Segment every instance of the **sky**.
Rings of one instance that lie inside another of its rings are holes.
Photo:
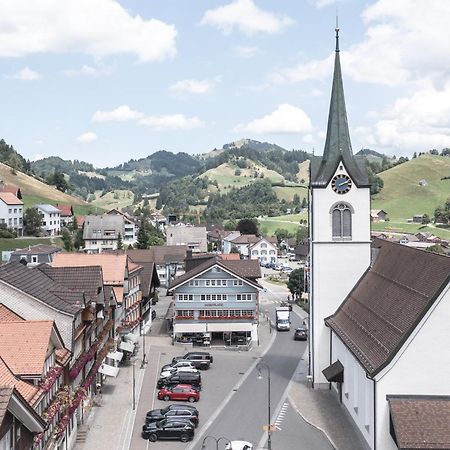
[[[88,161],[99,167],[112,166],[162,150],[201,154],[243,137],[275,143],[287,149],[300,149],[321,154],[324,146],[333,68],[336,9],[339,16],[341,58],[348,118],[354,153],[363,148],[370,148],[392,156],[410,156],[415,152],[450,146],[450,0],[283,0],[116,0],[0,0],[0,136],[27,158],[33,160],[51,156]]]

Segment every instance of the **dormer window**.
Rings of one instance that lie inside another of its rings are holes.
[[[349,204],[345,203],[338,203],[333,206],[331,210],[332,220],[332,239],[352,239],[352,217],[353,209]]]

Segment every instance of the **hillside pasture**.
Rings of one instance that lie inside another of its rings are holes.
[[[129,190],[113,190],[95,199],[91,203],[92,206],[102,208],[108,210],[115,208],[120,209],[132,205],[134,200],[134,194]]]
[[[49,238],[20,238],[12,239],[0,238],[0,251],[13,251],[18,249],[22,249],[27,247],[41,244],[44,245],[54,245],[63,248],[62,241],[58,238],[51,239]]]
[[[50,186],[37,179],[18,171],[13,174],[11,167],[10,167],[0,162],[0,179],[6,184],[20,187],[22,193],[25,209],[38,203],[45,203],[54,204],[58,203],[76,205],[88,207],[88,204],[81,199],[62,192],[58,190],[53,186]]]
[[[406,223],[408,219],[417,214],[427,214],[432,217],[436,208],[443,205],[450,196],[450,179],[442,180],[443,177],[450,176],[450,158],[431,155],[423,155],[379,174],[385,183],[381,192],[372,198],[372,209],[382,209],[387,212],[392,223]],[[426,180],[427,185],[423,186],[419,185],[419,180]]]
[[[292,186],[273,186],[273,190],[279,200],[284,200],[288,202],[292,202],[295,195],[297,194],[301,200],[308,197],[308,191],[304,188]]]
[[[258,220],[260,228],[263,234],[267,236],[273,236],[277,229],[286,229],[291,233],[295,235],[297,229],[301,226],[308,226],[306,225],[300,225],[300,220],[307,220],[307,213],[303,213],[297,214],[286,215],[271,217],[259,217]]]

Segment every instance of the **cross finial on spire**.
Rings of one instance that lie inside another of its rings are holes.
[[[335,30],[336,34],[336,52],[339,52],[339,33],[338,16],[338,12],[336,7],[336,26]]]

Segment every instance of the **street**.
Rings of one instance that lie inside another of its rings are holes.
[[[263,355],[258,347],[249,352],[240,352],[213,349],[214,363],[209,370],[202,372],[202,388],[200,401],[195,404],[200,413],[200,422],[193,441],[187,444],[174,441],[160,441],[155,444],[144,441],[140,435],[146,412],[151,409],[165,407],[168,403],[156,399],[155,385],[161,366],[171,361],[173,356],[183,354],[187,349],[182,346],[155,345],[151,342],[161,342],[161,338],[148,337],[149,349],[148,353],[149,365],[146,370],[136,416],[130,448],[137,449],[157,448],[171,450],[200,450],[205,436],[225,437],[230,440],[249,440],[258,448],[266,446],[267,433],[262,427],[268,423],[268,372],[266,367],[261,368],[262,379],[258,379],[259,371],[255,368],[259,361],[270,367],[271,383],[271,423],[279,425],[272,434],[273,448],[294,449],[331,449],[332,447],[322,433],[302,420],[300,415],[290,406],[286,407],[289,384],[293,376],[306,376],[306,363],[300,359],[306,350],[306,342],[293,340],[293,330],[303,321],[296,313],[291,314],[291,331],[277,333],[274,328],[269,331],[269,324],[266,315],[261,318],[261,335],[266,333],[266,343],[273,342],[267,352]],[[274,321],[274,309],[279,302],[286,299],[288,294],[286,288],[261,281],[267,291],[261,293],[260,310]],[[169,300],[163,297],[158,305],[157,317],[162,317]],[[208,438],[207,448],[214,448],[214,443]],[[221,440],[220,445],[224,447],[226,440]],[[283,422],[279,421],[283,415]]]

